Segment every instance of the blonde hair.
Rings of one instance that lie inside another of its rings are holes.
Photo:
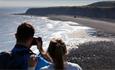
[[[54,63],[54,66],[55,70],[61,70],[59,69],[64,70],[64,62],[63,58],[64,56],[67,52],[66,46],[64,42],[63,43],[62,39],[58,38],[59,39],[53,38],[50,42],[48,49],[48,52],[52,59]]]

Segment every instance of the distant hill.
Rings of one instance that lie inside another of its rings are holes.
[[[91,7],[115,7],[115,1],[102,1],[100,2],[93,3],[87,6]]]
[[[25,14],[30,15],[38,15],[42,16],[53,15],[63,15],[78,16],[86,17],[97,18],[109,18],[114,19],[115,17],[115,13],[114,15],[115,11],[115,1],[102,1],[104,2],[99,2],[91,4],[86,6],[76,7],[77,6],[71,7],[53,7],[39,8],[31,8],[27,10]]]

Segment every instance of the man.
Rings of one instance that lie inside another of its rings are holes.
[[[26,22],[24,23],[22,23],[22,24],[18,26],[17,31],[15,35],[16,39],[16,44],[14,48],[12,49],[11,53],[12,57],[10,61],[11,62],[8,62],[7,68],[10,69],[19,69],[28,70],[28,67],[34,67],[35,66],[37,62],[35,57],[31,55],[34,55],[30,49],[33,44],[33,40],[34,41],[34,45],[36,45],[38,49],[41,54],[42,56],[43,54],[43,57],[47,59],[48,58],[47,55],[42,48],[42,40],[39,36],[39,38],[35,38],[33,37],[35,32],[35,31],[32,25],[31,25]]]
[[[46,63],[42,58],[41,60],[38,56],[37,58],[34,56],[32,55],[35,55],[30,49],[32,45],[36,45],[39,51],[41,56],[39,57],[42,57],[50,61],[49,58],[51,57],[47,56],[49,55],[45,53],[42,47],[42,41],[41,37],[37,38],[35,38],[33,37],[35,32],[35,31],[32,25],[31,25],[26,22],[22,23],[22,24],[18,26],[17,31],[15,35],[16,40],[16,44],[12,50],[10,54],[8,54],[8,58],[9,59],[5,60],[7,58],[2,56],[3,58],[2,63],[6,63],[4,64],[5,65],[1,64],[1,68],[6,70],[6,69],[10,70],[8,69],[13,70],[18,70],[16,69],[21,70],[28,70],[29,67],[35,67],[36,63],[38,64],[42,64],[40,65],[37,65],[38,67],[37,66],[37,70],[39,66],[39,68],[45,65],[49,63]],[[6,61],[3,61],[4,60]]]
[[[32,45],[33,38],[35,31],[32,25],[29,24],[25,22],[26,23],[22,23],[22,24],[18,26],[17,31],[17,33],[15,35],[16,40],[16,44],[14,48],[13,48],[11,52],[12,58],[12,59],[8,64],[8,68],[13,69],[19,69],[28,70],[29,62],[31,58],[29,57],[33,54],[32,51],[30,49]],[[35,62],[34,59],[33,62]]]

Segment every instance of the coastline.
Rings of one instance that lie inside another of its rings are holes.
[[[96,37],[97,36],[98,37],[102,37],[115,38],[115,20],[111,19],[109,19],[101,18],[103,19],[99,18],[101,19],[95,18],[82,17],[78,17],[63,15],[51,15],[43,16],[35,15],[21,14],[10,14],[13,15],[22,15],[29,16],[33,17],[31,16],[42,17],[47,17],[47,19],[61,21],[69,21],[73,22],[78,23],[82,26],[86,26],[90,27],[95,28],[95,29],[97,33]],[[100,21],[102,23],[100,24],[104,24],[103,23],[107,25],[100,25],[99,24]],[[93,26],[93,23],[90,23],[93,21],[96,22]],[[88,22],[88,20],[91,20],[91,22]],[[98,24],[96,24],[97,22]],[[88,24],[89,23],[91,24]]]
[[[104,37],[115,38],[115,29],[114,31],[115,26],[115,22],[110,20],[105,19],[105,20],[98,19],[94,19],[93,17],[93,19],[84,17],[77,17],[75,18],[74,16],[70,16],[58,15],[52,15],[47,17],[49,18],[47,19],[55,20],[66,21],[70,21],[75,22],[81,24],[79,25],[88,26],[94,28],[95,28],[96,32],[97,32],[97,36],[100,37]]]

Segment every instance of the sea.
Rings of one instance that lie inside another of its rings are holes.
[[[8,14],[4,13],[3,9],[0,9],[4,14],[1,14],[1,11],[0,14],[0,52],[5,51],[11,51],[15,45],[16,42],[15,35],[17,28],[21,23],[25,22],[29,22],[35,29],[35,35],[33,36],[38,37],[42,37],[43,43],[43,47],[46,51],[47,49],[47,48],[52,37],[58,37],[63,39],[65,43],[69,43],[67,42],[75,40],[77,39],[78,40],[83,38],[87,38],[93,36],[91,37],[95,37],[95,33],[96,33],[95,29],[90,27],[80,25],[79,23],[74,22],[70,21],[52,20],[48,19],[48,17],[31,16],[23,15],[12,15],[11,12],[15,13],[11,10],[10,9],[10,14],[8,9],[4,11],[9,12],[7,13]],[[35,47],[37,46],[32,46],[31,49],[34,53],[39,54],[39,52],[37,48]]]

